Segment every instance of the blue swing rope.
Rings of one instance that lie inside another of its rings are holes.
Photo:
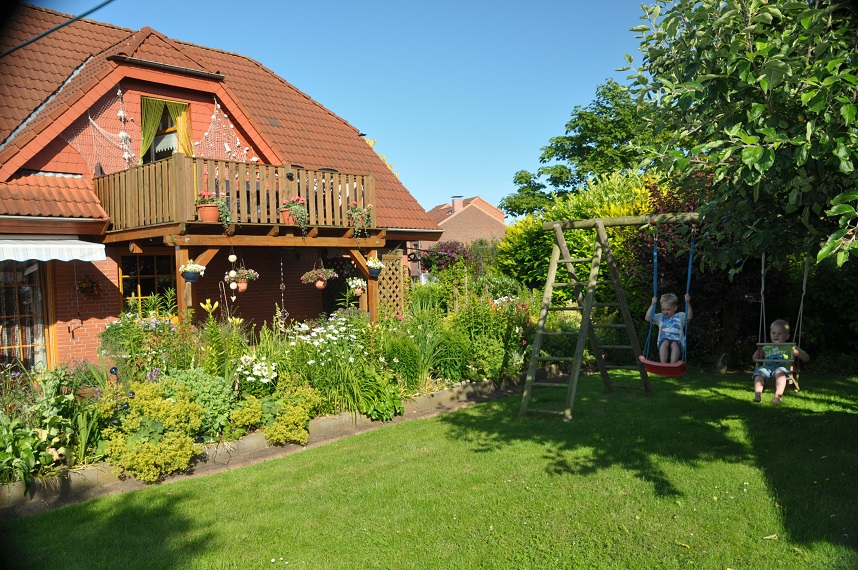
[[[657,241],[654,240],[653,249],[653,297],[658,298],[658,256]],[[690,248],[687,272],[686,295],[690,294],[691,277],[692,273],[693,254],[695,242],[692,242]],[[646,355],[649,355],[652,329],[653,325],[653,319],[650,319],[647,337],[645,343],[646,351]],[[682,361],[686,360],[688,331],[686,323],[686,341],[683,346]],[[687,316],[689,306],[689,302],[685,301],[685,312]]]
[[[690,246],[687,272],[686,295],[690,294],[693,254],[695,242],[692,242]],[[687,317],[689,309],[689,301],[686,300],[685,304],[686,322],[686,341],[683,345],[682,356],[682,360],[686,361],[688,333],[688,321]]]
[[[657,240],[654,240],[653,245],[653,297],[657,299],[658,265],[658,259]],[[651,318],[649,322],[649,327],[645,344],[645,354],[647,358],[650,353],[650,344],[653,325],[653,319]]]

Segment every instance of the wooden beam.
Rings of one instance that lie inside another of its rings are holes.
[[[386,246],[386,240],[380,236],[372,236],[368,238],[318,237],[311,239],[298,236],[278,236],[244,235],[227,236],[221,235],[163,235],[165,245],[171,246],[192,247],[196,246],[219,247],[235,246],[248,247],[323,247],[352,249],[372,247],[376,248]]]
[[[196,263],[205,266],[209,264],[214,257],[220,250],[220,248],[208,248],[201,254],[196,257]]]
[[[567,220],[547,221],[542,223],[542,230],[553,230],[554,225],[559,223],[562,230],[573,229],[589,229],[596,228],[599,221],[606,227],[620,226],[655,225],[667,223],[697,223],[699,220],[699,214],[695,212],[688,213],[652,214],[647,215],[579,220]]]
[[[167,224],[136,230],[125,230],[106,234],[103,240],[105,244],[132,241],[139,241],[152,238],[157,238],[171,234],[177,234],[181,235],[184,231],[183,224]]]

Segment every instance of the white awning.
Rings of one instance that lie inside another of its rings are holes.
[[[77,236],[7,236],[0,239],[0,261],[5,260],[23,261],[30,260],[47,261],[51,260],[68,261],[76,260],[87,261],[102,261],[106,259],[105,248],[103,244],[97,244],[75,239]]]

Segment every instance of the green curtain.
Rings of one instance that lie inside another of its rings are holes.
[[[169,113],[177,129],[178,149],[187,156],[194,156],[193,144],[190,133],[189,122],[188,104],[174,101],[165,101]]]
[[[140,155],[141,161],[150,147],[157,131],[166,101],[165,100],[146,97],[141,97],[142,119],[142,126]]]

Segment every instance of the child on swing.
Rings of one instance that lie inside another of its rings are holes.
[[[690,304],[690,294],[685,294],[684,299],[688,304],[687,312],[678,312],[678,296],[672,293],[664,293],[660,300],[661,312],[653,314],[659,301],[659,297],[653,297],[651,304],[645,316],[645,320],[659,327],[657,343],[661,363],[675,363],[679,361],[685,342],[685,327],[692,317],[692,310]]]
[[[773,321],[770,327],[770,340],[774,344],[759,346],[754,354],[754,359],[757,366],[753,373],[755,395],[753,400],[756,404],[761,401],[765,383],[770,378],[775,377],[775,395],[772,400],[772,404],[780,404],[788,379],[792,372],[790,362],[797,358],[803,362],[808,362],[810,358],[808,354],[797,346],[783,346],[778,344],[787,343],[790,336],[790,326],[787,321],[780,319]]]

